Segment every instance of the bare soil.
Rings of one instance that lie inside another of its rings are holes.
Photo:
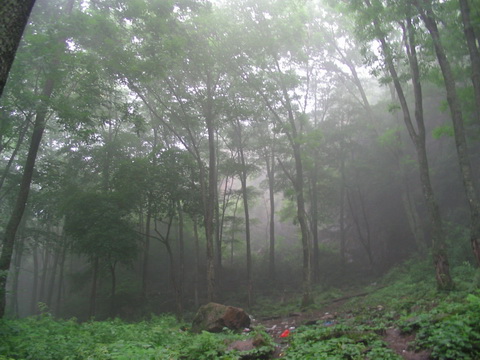
[[[304,312],[292,313],[286,316],[275,316],[268,318],[255,319],[252,325],[263,325],[268,333],[274,338],[278,345],[273,358],[282,358],[285,350],[288,345],[288,338],[281,338],[280,335],[286,330],[294,331],[298,326],[313,324],[322,324],[325,326],[329,326],[335,323],[335,319],[340,318],[345,318],[352,315],[341,309],[341,306],[348,298],[335,300],[319,311],[311,312]],[[400,330],[395,328],[388,328],[382,338],[388,345],[393,350],[404,359],[409,360],[426,360],[430,359],[430,353],[427,351],[416,352],[411,345],[415,338],[415,334],[407,335],[402,334]]]

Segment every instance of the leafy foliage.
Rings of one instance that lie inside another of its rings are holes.
[[[267,338],[266,334],[260,330],[247,334],[236,334],[229,332],[218,334],[207,333],[195,334],[189,332],[171,316],[156,317],[148,321],[130,324],[117,320],[98,322],[94,321],[79,324],[75,319],[69,320],[55,320],[47,313],[37,317],[33,317],[21,320],[5,320],[0,323],[0,353],[5,358],[49,360],[62,359],[76,360],[85,359],[114,359],[118,360],[135,359],[197,359],[202,360],[227,359],[231,360],[240,359],[239,351],[233,350],[227,351],[227,344],[240,339],[254,338],[260,336]],[[268,353],[272,351],[272,341],[266,341],[264,345],[255,350],[258,353]]]

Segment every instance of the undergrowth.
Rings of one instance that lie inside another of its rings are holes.
[[[386,329],[397,328],[407,335],[415,335],[416,339],[411,345],[412,349],[427,350],[431,359],[480,359],[480,271],[464,261],[451,269],[457,290],[449,292],[437,292],[428,261],[411,260],[393,270],[382,279],[363,288],[344,290],[334,289],[317,294],[317,308],[333,299],[358,293],[336,309],[337,317],[331,322],[319,321],[316,325],[300,327],[292,331],[290,336],[282,342],[282,358],[293,360],[324,359],[347,359],[394,360],[401,359],[384,341]],[[228,330],[217,335],[206,332],[195,334],[187,329],[190,325],[178,323],[173,316],[167,315],[136,323],[127,323],[120,320],[79,322],[75,319],[67,320],[54,319],[47,311],[39,316],[16,320],[5,319],[0,321],[0,360],[34,359],[39,360],[82,360],[90,359],[107,360],[147,359],[151,360],[270,359],[279,339],[273,339],[259,326],[249,333],[235,333]],[[299,300],[293,298],[283,303],[262,298],[252,314],[281,315],[299,311]],[[229,345],[236,341],[250,340],[261,339],[258,347],[248,351],[229,350]]]

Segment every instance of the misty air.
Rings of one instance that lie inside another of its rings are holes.
[[[134,360],[361,359],[379,360],[480,359],[480,0],[1,0],[0,8],[0,359],[48,360]]]

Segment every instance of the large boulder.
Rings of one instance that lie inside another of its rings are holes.
[[[192,331],[197,332],[205,331],[212,332],[219,332],[226,328],[233,330],[237,330],[246,328],[250,326],[250,317],[243,309],[216,303],[208,303],[199,309],[193,320],[192,327]]]

